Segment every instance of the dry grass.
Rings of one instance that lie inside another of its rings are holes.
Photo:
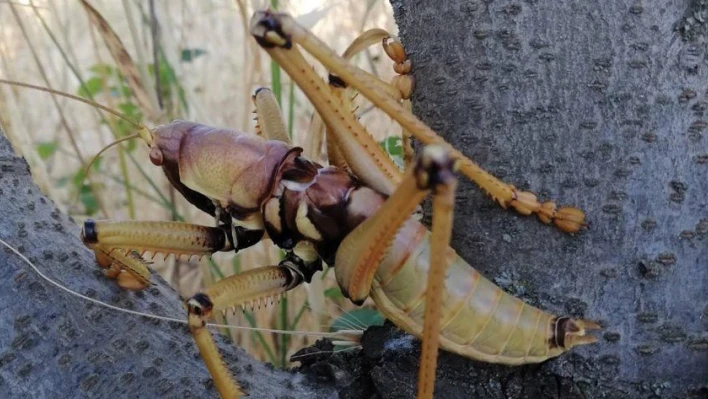
[[[194,223],[213,224],[210,216],[201,213],[176,195],[160,172],[149,163],[147,153],[141,145],[127,145],[107,153],[92,174],[90,186],[78,183],[87,160],[115,137],[130,133],[111,118],[112,131],[91,107],[62,98],[24,89],[0,87],[0,123],[15,147],[29,161],[36,181],[58,206],[80,222],[86,217],[101,218],[155,220],[183,220]],[[302,143],[313,109],[297,88],[290,97],[291,82],[283,72],[278,83],[270,61],[247,34],[246,22],[254,10],[264,8],[264,1],[227,0],[206,2],[195,0],[155,2],[155,13],[159,27],[159,50],[168,68],[161,68],[164,109],[163,120],[144,120],[149,125],[176,118],[191,120],[214,126],[227,126],[253,132],[250,95],[259,86],[273,86],[282,93],[284,115],[291,124],[295,143]],[[120,87],[116,68],[101,37],[92,27],[79,2],[62,0],[17,0],[0,3],[0,77],[46,86],[70,93],[79,93],[82,79],[87,84],[105,82]],[[299,1],[281,1],[277,8],[297,16],[320,37],[340,52],[364,29],[379,27],[395,31],[388,2],[383,0]],[[351,306],[335,295],[322,305],[324,294],[336,285],[331,274],[324,281],[292,292],[284,304],[245,315],[228,316],[228,323],[315,331],[328,329],[334,317]],[[155,262],[154,269],[186,296],[219,278],[244,269],[278,262],[280,253],[268,241],[237,254],[218,254],[212,263],[170,259]],[[140,69],[154,102],[156,97],[149,67],[154,62],[148,2],[95,0],[90,2],[106,19],[118,34]],[[280,364],[294,351],[313,339],[238,332],[233,336],[237,343],[263,359]],[[95,100],[114,108],[138,113],[135,99],[118,91],[95,90]],[[355,60],[359,65],[384,76],[392,76],[390,64],[380,48],[372,48],[368,55]],[[374,112],[365,112],[363,119],[380,140],[400,131],[388,119]],[[304,307],[307,301],[314,309]]]

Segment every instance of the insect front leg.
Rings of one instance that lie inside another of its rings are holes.
[[[148,263],[141,257],[145,252],[191,256],[207,256],[219,251],[239,250],[253,245],[263,237],[263,230],[248,230],[238,227],[232,230],[229,226],[212,227],[176,222],[114,221],[100,221],[86,220],[82,229],[81,237],[85,245],[94,251],[98,264],[107,269],[105,273],[107,277],[115,279],[122,288],[133,290],[145,289],[149,284],[150,273],[147,267]]]
[[[371,82],[377,85],[377,89],[394,100],[401,102],[406,109],[410,110],[410,98],[414,84],[413,78],[409,74],[411,70],[411,63],[399,41],[388,32],[382,29],[371,29],[364,32],[355,39],[342,54],[342,58],[347,61],[362,51],[373,45],[382,45],[385,52],[394,63],[393,68],[396,75],[389,84],[376,76],[363,71],[371,78]],[[331,72],[327,79],[332,93],[340,100],[342,111],[353,113],[356,109],[351,103],[355,94],[341,78]],[[345,169],[349,169],[346,161],[336,143],[337,137],[328,132],[327,147],[327,153],[330,164]],[[403,130],[403,155],[404,163],[407,167],[413,160],[414,155],[410,140],[410,134]],[[322,117],[316,113],[314,117],[313,125],[322,125]]]
[[[264,137],[269,140],[275,140],[283,142],[292,146],[281,112],[280,108],[272,91],[267,88],[258,88],[252,98],[255,108],[257,122],[256,129],[257,134]]]

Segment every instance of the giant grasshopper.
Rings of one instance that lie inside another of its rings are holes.
[[[81,233],[85,244],[95,252],[97,261],[122,288],[140,290],[150,283],[145,260],[134,254],[147,251],[166,254],[209,255],[219,251],[237,251],[260,241],[265,234],[288,254],[279,264],[261,267],[225,279],[186,300],[190,330],[222,397],[239,397],[244,393],[221,359],[205,323],[214,313],[249,303],[269,301],[310,280],[323,261],[333,267],[344,295],[359,305],[370,296],[384,315],[423,341],[417,396],[432,398],[438,347],[481,361],[513,365],[540,362],[560,354],[574,346],[596,342],[585,330],[600,328],[593,322],[548,314],[502,291],[474,270],[449,247],[456,180],[454,172],[459,171],[486,191],[498,205],[526,215],[535,214],[543,221],[571,233],[584,227],[584,212],[572,207],[558,207],[552,202],[539,202],[533,193],[518,190],[492,176],[447,143],[400,104],[412,94],[411,64],[402,46],[383,31],[366,34],[351,47],[355,49],[381,41],[399,74],[390,85],[350,65],[287,15],[264,10],[252,16],[250,31],[254,38],[303,90],[325,123],[333,154],[339,154],[331,163],[347,167],[323,166],[306,158],[287,139],[276,103],[268,90],[258,90],[254,96],[260,127],[258,135],[178,121],[150,130],[141,126],[137,135],[149,146],[151,163],[162,168],[172,185],[192,204],[215,218],[216,227],[167,222],[87,221]],[[405,174],[385,154],[351,112],[342,91],[350,86],[386,113],[425,146],[416,159],[408,158]],[[411,216],[422,200],[433,193],[433,218],[431,232]],[[330,71],[329,85],[317,76],[301,55],[300,49],[307,51]]]

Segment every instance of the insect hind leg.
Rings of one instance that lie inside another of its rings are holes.
[[[278,63],[285,68],[291,62],[297,62],[296,57],[301,57],[300,53],[296,51],[297,45],[322,63],[326,68],[360,93],[397,122],[414,137],[426,145],[437,144],[443,146],[449,151],[450,157],[456,160],[460,171],[487,193],[503,208],[511,208],[523,215],[537,214],[540,220],[545,223],[553,223],[562,231],[574,233],[586,226],[584,211],[574,207],[558,207],[551,201],[540,203],[533,193],[518,190],[513,186],[498,179],[446,142],[434,131],[396,101],[379,89],[380,85],[363,71],[351,65],[336,54],[310,32],[302,27],[289,15],[280,13],[264,12],[254,15],[251,32]],[[380,188],[365,179],[367,183],[388,194],[392,191],[389,184]],[[388,179],[393,183],[397,181],[395,174]],[[317,100],[308,95],[314,104]],[[295,79],[293,72],[287,71]]]

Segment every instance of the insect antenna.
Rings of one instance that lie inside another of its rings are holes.
[[[301,361],[308,357],[314,357],[320,355],[332,355],[343,352],[353,351],[359,349],[361,349],[361,345],[356,345],[354,346],[350,346],[339,349],[313,351],[299,354],[295,354],[290,357],[290,362],[297,361]]]
[[[84,173],[84,178],[81,183],[82,185],[84,180],[87,178],[90,172],[90,168],[99,157],[106,151],[112,147],[121,143],[127,141],[137,138],[141,138],[140,133],[136,133],[118,139],[112,142],[104,147],[96,154],[92,158],[88,164],[85,168]]]
[[[54,89],[36,85],[4,79],[0,79],[0,82],[12,86],[21,87],[40,91],[60,96],[81,102],[85,104],[90,105],[119,118],[125,121],[138,129],[137,133],[117,139],[100,150],[91,160],[86,167],[84,175],[81,183],[83,186],[83,181],[88,177],[91,167],[98,158],[108,149],[120,143],[137,138],[142,138],[149,146],[152,142],[152,134],[149,128],[117,111],[94,101],[68,93],[62,92]]]
[[[0,244],[16,255],[36,273],[43,280],[61,290],[71,295],[86,301],[108,309],[136,316],[188,325],[187,318],[179,318],[147,313],[119,307],[85,295],[75,291],[68,287],[44,274],[37,266],[24,255],[11,245],[0,238]],[[258,331],[279,334],[316,336],[329,338],[337,342],[342,342],[347,341],[358,342],[363,331],[359,330],[342,330],[334,332],[295,331],[254,327],[232,325],[215,323],[207,323],[206,327],[237,329],[252,331]]]
[[[89,100],[82,97],[63,92],[53,89],[41,86],[20,82],[3,79],[0,79],[0,82],[8,85],[26,88],[46,92],[54,95],[58,95],[64,97],[84,103],[95,107],[113,115],[129,123],[139,129],[145,129],[145,126],[112,109],[94,101]]]

